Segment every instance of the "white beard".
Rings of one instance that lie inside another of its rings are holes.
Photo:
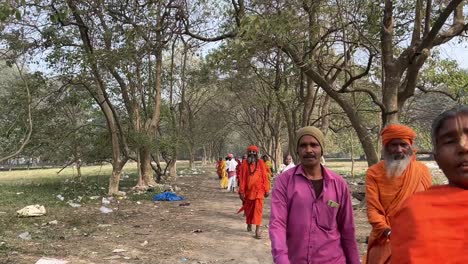
[[[412,153],[409,153],[409,155],[405,155],[403,159],[395,159],[393,155],[390,155],[386,153],[385,152],[384,157],[386,164],[386,177],[389,179],[393,179],[393,178],[401,176],[403,173],[407,168],[411,160]]]

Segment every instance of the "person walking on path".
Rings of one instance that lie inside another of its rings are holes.
[[[296,130],[296,148],[301,163],[278,176],[273,188],[271,202],[271,211],[269,227],[273,259],[275,264],[323,264],[327,263],[346,264],[360,264],[359,256],[355,234],[355,230],[350,191],[345,180],[339,175],[319,163],[324,151],[324,135],[317,127],[309,126]]]
[[[246,161],[243,162],[240,169],[240,177],[239,196],[243,203],[243,207],[237,212],[239,213],[245,211],[246,222],[247,226],[247,231],[252,231],[252,225],[256,225],[255,234],[255,238],[260,239],[261,235],[260,227],[262,222],[263,213],[264,199],[269,196],[270,186],[267,176],[267,169],[265,164],[262,159],[259,158],[259,150],[257,146],[252,145],[247,148],[248,157]]]

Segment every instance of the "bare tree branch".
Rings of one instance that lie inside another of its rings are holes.
[[[7,160],[16,156],[22,152],[25,146],[29,143],[32,133],[33,129],[32,110],[32,99],[28,82],[23,74],[23,72],[22,67],[19,66],[15,60],[15,63],[14,63],[17,68],[19,72],[20,77],[24,84],[27,94],[28,116],[28,132],[23,138],[21,141],[21,145],[20,146],[17,150],[12,153],[2,157],[0,157],[0,162]]]

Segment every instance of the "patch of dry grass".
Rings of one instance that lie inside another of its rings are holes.
[[[350,176],[351,174],[352,163],[348,160],[339,161],[335,160],[330,160],[332,161],[326,161],[325,165],[332,170],[340,174]],[[363,177],[368,167],[367,161],[355,161],[354,166],[354,173],[356,177]]]

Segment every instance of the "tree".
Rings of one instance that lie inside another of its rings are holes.
[[[19,155],[30,141],[33,130],[33,100],[31,92],[31,87],[36,88],[41,85],[41,80],[36,79],[34,75],[30,75],[25,72],[24,65],[17,56],[7,56],[5,52],[0,59],[7,59],[7,64],[14,66],[16,71],[8,70],[3,67],[0,70],[3,74],[3,86],[0,90],[0,100],[2,101],[0,109],[0,122],[2,125],[0,128],[0,136],[2,144],[0,144],[0,162],[4,161]]]
[[[63,74],[68,76],[74,83],[86,87],[101,109],[106,118],[113,150],[113,172],[110,178],[109,194],[118,194],[118,183],[122,168],[132,154],[131,148],[138,154],[136,159],[141,161],[141,178],[138,187],[154,185],[154,180],[152,176],[151,155],[154,149],[160,115],[162,82],[162,57],[167,43],[172,37],[177,29],[176,9],[172,7],[173,2],[169,1],[140,5],[136,2],[124,3],[81,1],[69,1],[62,3],[42,1],[17,6],[25,15],[18,27],[32,31],[29,36],[36,39],[32,43],[40,48],[49,50],[47,57],[49,63]],[[31,18],[49,16],[50,21],[36,20]],[[10,30],[13,34],[16,28],[12,26]],[[126,127],[131,129],[128,134]]]
[[[395,23],[403,24],[407,22],[403,16],[401,21],[396,21],[395,9],[399,5],[390,0],[385,0],[383,20],[381,31],[381,47],[383,68],[382,99],[383,104],[382,115],[383,124],[394,123],[399,122],[399,114],[405,103],[414,93],[417,87],[417,80],[422,67],[429,57],[433,48],[449,41],[455,37],[462,34],[468,26],[465,21],[463,11],[465,4],[462,0],[456,0],[448,1],[446,5],[442,3],[435,5],[432,0],[417,0],[414,6],[407,13],[411,19],[410,22],[414,25],[412,31],[408,32],[404,32],[404,34],[411,34],[411,40],[408,46],[403,48],[399,47],[395,39]],[[446,22],[453,13],[452,25],[445,26]],[[412,10],[415,15],[410,15]]]
[[[246,8],[243,1],[233,2],[233,13],[236,20],[235,29],[230,28],[218,37],[202,37],[190,31],[189,22],[185,23],[190,36],[208,41],[235,36],[237,40],[246,50],[258,47],[267,50],[277,47],[287,55],[306,78],[308,85],[315,84],[319,87],[344,110],[358,136],[370,166],[379,160],[372,138],[374,130],[366,126],[366,122],[359,111],[350,103],[352,94],[365,94],[373,101],[382,114],[382,126],[398,120],[397,110],[402,108],[406,100],[413,95],[418,74],[433,46],[442,44],[462,33],[465,28],[461,0],[450,1],[448,5],[434,8],[430,0],[426,2],[425,28],[422,32],[422,0],[413,6],[407,1],[397,4],[401,9],[400,17],[408,20],[404,24],[414,24],[410,46],[401,52],[401,40],[408,36],[405,32],[398,32],[398,41],[394,40],[394,14],[393,1],[385,0],[382,16],[383,22],[380,32],[375,28],[379,20],[379,3],[349,0],[330,3],[326,1],[276,1],[272,2],[260,1],[251,3]],[[379,76],[379,68],[375,59],[381,55],[382,87],[363,88],[354,84],[369,75]],[[443,25],[452,12],[454,18],[452,26],[443,31]],[[376,32],[381,35],[380,49],[375,37]],[[406,16],[402,14],[410,14],[412,9],[416,16]],[[398,58],[394,58],[395,54],[400,54]],[[366,62],[358,63],[365,58]],[[310,102],[305,104],[307,109]]]

